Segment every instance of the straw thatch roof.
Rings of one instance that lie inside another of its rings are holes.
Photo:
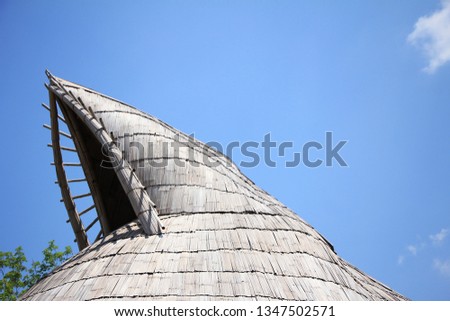
[[[122,299],[165,300],[233,300],[238,299],[273,300],[401,300],[405,298],[352,266],[338,256],[329,242],[302,219],[243,175],[229,159],[200,142],[187,136],[161,121],[128,105],[89,89],[48,74],[49,80],[52,144],[58,180],[70,221],[75,233],[80,252],[35,285],[23,296],[23,300],[101,300]],[[85,228],[83,212],[78,212],[75,198],[70,191],[70,181],[66,176],[67,165],[62,160],[62,146],[59,139],[58,108],[60,112],[59,119],[67,124],[90,189],[97,218]],[[97,240],[90,239],[86,231],[95,224],[100,225]],[[137,148],[130,147],[130,142],[147,147],[144,153]],[[182,145],[176,153],[171,147],[175,141]],[[152,153],[147,153],[148,143],[152,143]],[[164,166],[155,165],[162,162]]]

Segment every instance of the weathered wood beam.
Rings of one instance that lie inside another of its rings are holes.
[[[73,134],[73,142],[78,152],[77,154],[82,164],[83,171],[86,177],[85,181],[87,182],[96,208],[97,214],[100,219],[100,224],[104,235],[108,234],[112,231],[108,222],[100,189],[94,175],[94,169],[88,158],[89,153],[85,146],[81,142],[83,137],[79,137],[80,129],[80,124],[73,116],[71,107],[65,104],[61,99],[57,98],[58,103],[61,107],[61,111],[67,121],[67,125]],[[54,86],[49,86],[49,90],[56,90]],[[73,182],[78,182],[82,180],[73,180]],[[70,179],[68,183],[72,182]]]
[[[94,242],[98,241],[103,235],[103,231],[101,230],[100,230],[97,236],[98,237],[96,237]]]
[[[60,146],[60,149],[65,151],[76,152],[78,151],[74,148],[67,147],[63,146]],[[51,144],[47,144],[48,147],[53,148],[53,145]]]
[[[100,220],[99,219],[97,216],[86,228],[86,232],[90,230],[95,224],[96,223]]]
[[[78,199],[86,197],[91,196],[91,193],[85,193],[87,194],[75,195],[77,196],[72,196],[72,200]],[[63,202],[64,201],[63,197],[61,200],[60,198],[60,202]]]
[[[42,102],[41,106],[48,110],[50,113],[50,107],[43,103]],[[58,116],[58,120],[59,119],[65,123],[66,123],[66,122],[63,116],[62,116],[58,114],[57,118]]]
[[[61,166],[65,166],[63,167],[67,166],[71,167],[78,166],[82,166],[81,163],[73,163],[65,162],[61,164],[63,165]],[[51,165],[55,165],[57,163],[53,162],[52,161]]]
[[[67,180],[67,183],[85,182],[86,180],[86,178],[79,178],[77,179],[71,179]],[[53,183],[58,184],[59,184],[58,180],[57,180]]]
[[[72,139],[71,135],[67,133],[62,131],[58,131],[60,135],[61,135],[70,139]],[[52,128],[50,125],[46,124],[44,124],[43,127],[50,130],[51,132]]]
[[[78,195],[72,197],[72,199],[77,199],[87,197],[93,195],[90,193],[87,193]]]
[[[85,214],[89,212],[90,211],[95,208],[95,204],[93,204],[93,205],[84,210],[79,213],[79,215],[80,217]],[[71,220],[67,220],[66,223],[69,223],[70,221]]]
[[[59,128],[57,114],[56,98],[53,92],[49,91],[51,127],[51,133],[53,149],[53,153],[56,172],[64,203],[67,211],[72,228],[74,232],[79,250],[81,250],[90,245],[85,231],[79,216],[76,210],[75,204],[71,196],[64,168],[63,163],[59,140]]]
[[[95,208],[95,204],[93,204],[93,205],[89,207],[81,212],[79,214],[80,217],[90,211]]]

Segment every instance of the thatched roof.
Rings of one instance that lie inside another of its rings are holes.
[[[53,76],[49,74],[50,108],[52,112],[52,125],[54,155],[64,202],[81,251],[34,286],[22,298],[26,300],[107,300],[111,299],[178,300],[231,300],[240,299],[265,300],[401,300],[405,298],[352,266],[338,256],[329,242],[296,214],[257,186],[223,155],[155,118],[128,105],[89,89]],[[81,217],[77,211],[66,180],[55,130],[57,105],[65,118],[90,187],[100,227],[99,239],[91,245]],[[143,153],[130,146],[129,141],[146,146],[152,142],[152,153]],[[99,164],[106,160],[120,161],[120,166],[105,168]],[[177,155],[170,146],[176,140],[183,145]],[[156,166],[150,162],[166,161],[165,166]],[[102,143],[111,147],[105,152],[100,151]]]

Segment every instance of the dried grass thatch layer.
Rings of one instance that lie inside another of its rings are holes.
[[[97,210],[105,237],[87,247],[33,287],[23,296],[23,300],[104,300],[127,299],[162,300],[404,300],[404,297],[361,272],[338,257],[330,243],[299,217],[273,197],[259,188],[221,154],[155,118],[127,105],[84,87],[51,76],[49,89],[56,97],[60,108],[70,116],[69,110],[82,114],[82,108],[89,109],[92,117],[72,117],[72,121],[83,123],[88,128],[97,128],[89,122],[97,121],[103,126],[91,132],[89,139],[110,139],[122,148],[125,165],[132,169],[133,180],[137,180],[154,208],[148,210],[150,219],[166,229],[160,234],[153,233],[146,220],[140,218],[110,232],[106,229],[112,222],[107,213]],[[154,150],[150,156],[139,153],[126,144],[127,140],[137,142],[145,146],[151,141]],[[170,144],[175,140],[184,142],[179,155],[174,155],[172,150],[164,151],[164,143]],[[168,160],[165,167],[149,166],[148,161],[158,162],[162,159]],[[83,163],[83,167],[95,169],[91,176],[102,180],[95,172],[96,165]],[[96,204],[102,206],[105,196],[99,194]],[[209,166],[205,159],[217,161],[216,167]],[[175,166],[178,160],[184,161],[185,166]],[[80,137],[72,127],[71,135]],[[121,184],[125,191],[131,190],[128,186]]]
[[[404,298],[356,269],[341,259],[323,243],[304,231],[298,221],[278,215],[267,215],[243,213],[192,213],[188,215],[179,215],[162,219],[167,227],[165,234],[148,236],[144,234],[138,223],[130,223],[82,251],[32,288],[22,299],[29,300],[102,300],[125,299],[162,300],[373,300],[400,300]]]

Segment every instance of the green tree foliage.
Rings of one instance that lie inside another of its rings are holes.
[[[0,300],[15,300],[21,292],[25,287],[24,277],[23,275],[26,270],[24,263],[26,262],[26,258],[23,252],[22,247],[18,247],[14,252],[0,252],[0,270],[2,278],[0,285]]]
[[[0,251],[0,275],[2,279],[0,281],[0,300],[5,301],[10,301],[17,300],[19,296],[32,286],[40,279],[44,277],[68,258],[72,255],[72,250],[70,246],[65,247],[64,251],[58,251],[58,246],[56,246],[54,241],[50,241],[48,247],[43,250],[43,259],[40,261],[33,261],[30,268],[25,265],[27,260],[22,248],[20,246],[13,252],[4,252]]]

